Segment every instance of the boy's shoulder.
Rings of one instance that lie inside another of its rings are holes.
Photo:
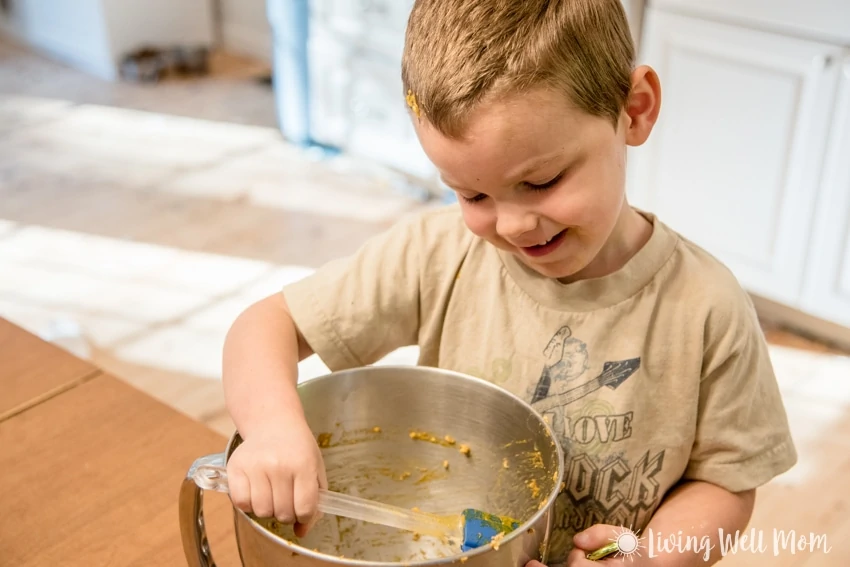
[[[713,283],[715,289],[722,291],[736,290],[740,287],[738,279],[728,265],[724,262],[714,253],[682,233],[672,228],[661,220],[656,220],[660,227],[672,234],[676,241],[675,260],[680,264],[680,268],[689,270],[681,275],[709,283]]]
[[[664,279],[666,299],[679,299],[688,311],[700,311],[706,324],[717,329],[757,323],[757,317],[752,299],[748,291],[742,284],[732,269],[716,255],[700,244],[664,223],[664,221],[656,217],[655,221],[657,229],[668,232],[676,241]]]

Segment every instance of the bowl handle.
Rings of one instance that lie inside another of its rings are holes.
[[[215,567],[206,533],[203,512],[203,490],[213,490],[221,492],[228,492],[226,468],[226,453],[218,453],[198,458],[191,466],[181,486],[179,498],[179,520],[184,551],[189,567]]]

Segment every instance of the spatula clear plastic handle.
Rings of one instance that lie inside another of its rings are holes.
[[[441,516],[402,508],[341,493],[320,489],[319,494],[318,508],[321,512],[388,526],[421,534],[462,539],[462,516]]]
[[[407,509],[324,489],[319,489],[318,508],[320,512],[332,515],[345,517],[396,528],[421,534],[463,541],[463,532],[462,515],[443,516]],[[229,493],[225,456],[222,452],[197,461],[189,471],[189,475],[201,489]]]

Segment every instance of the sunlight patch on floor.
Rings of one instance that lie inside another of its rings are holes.
[[[850,452],[850,440],[832,434],[838,423],[846,423],[850,404],[850,357],[807,351],[776,345],[769,345],[771,358],[783,398],[792,434],[799,456],[798,464],[789,471],[773,480],[774,484],[792,486],[804,484],[811,477],[823,472],[819,461],[827,447],[840,449],[845,453]]]
[[[22,169],[61,175],[71,172],[93,184],[117,184],[181,195],[191,195],[228,201],[236,199],[266,207],[374,222],[390,221],[422,204],[427,197],[424,190],[404,176],[384,167],[348,156],[331,157],[286,143],[278,129],[212,121],[96,105],[70,105],[67,101],[0,95],[0,120],[9,117],[8,133],[0,142],[0,152],[11,158],[9,176]]]
[[[4,266],[0,286],[0,314],[37,334],[49,335],[54,324],[70,321],[78,323],[91,347],[130,363],[216,380],[220,378],[222,346],[228,329],[238,315],[251,304],[312,273],[312,269],[299,266],[282,266],[260,261],[201,253],[35,226],[15,227],[9,223],[7,236],[0,239],[0,265]],[[302,380],[327,373],[328,369],[316,356],[302,362]],[[382,363],[416,363],[416,350],[404,349],[387,357]]]

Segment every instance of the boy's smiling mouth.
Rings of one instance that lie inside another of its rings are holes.
[[[563,240],[568,230],[569,229],[564,229],[544,243],[537,245],[525,247],[519,247],[523,252],[529,256],[536,257],[544,256],[556,250]]]

